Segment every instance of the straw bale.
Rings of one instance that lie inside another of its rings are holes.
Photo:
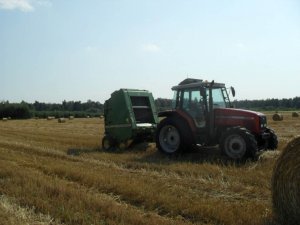
[[[292,115],[292,117],[299,117],[299,113],[295,112],[293,112]]]
[[[7,121],[9,119],[7,118],[2,118],[3,121]]]
[[[272,118],[273,118],[273,121],[282,121],[283,119],[283,115],[278,113],[275,113]]]
[[[58,121],[60,123],[65,123],[66,122],[65,118],[59,118]]]
[[[300,136],[296,137],[288,143],[277,160],[273,171],[272,184],[272,197],[273,207],[275,215],[279,222],[283,224],[290,225],[299,224],[300,218]]]
[[[52,116],[48,116],[47,119],[48,120],[52,120],[56,118]]]
[[[69,116],[69,120],[73,120],[74,118],[74,116]]]

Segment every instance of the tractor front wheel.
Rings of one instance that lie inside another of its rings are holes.
[[[269,129],[270,137],[268,141],[268,145],[267,148],[271,150],[276,150],[278,146],[278,141],[277,136],[273,130],[271,129]]]
[[[257,143],[254,137],[247,129],[239,127],[233,127],[235,128],[230,128],[225,131],[221,138],[220,145],[221,150],[225,155],[234,160],[241,160],[248,156],[254,157],[256,156],[257,148]]]

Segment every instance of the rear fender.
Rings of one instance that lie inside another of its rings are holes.
[[[193,120],[187,113],[181,110],[177,109],[178,110],[173,110],[163,111],[158,113],[158,117],[177,117],[179,119],[183,120],[183,122],[187,123],[187,125],[193,133],[195,133],[197,128],[194,121]]]
[[[168,110],[166,111],[158,112],[158,117],[169,117],[177,113],[176,112],[175,110]]]
[[[191,143],[194,144],[195,144],[196,136],[195,137],[196,131],[196,127],[194,121],[184,112],[180,110],[170,110],[166,111],[160,112],[158,114],[159,117],[172,117],[182,126],[186,128],[184,130],[189,134],[184,134],[189,137]]]

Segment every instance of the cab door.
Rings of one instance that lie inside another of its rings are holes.
[[[199,89],[191,89],[189,90],[183,90],[181,94],[181,106],[180,108],[190,116],[193,120],[197,128],[204,128],[206,125],[206,108],[204,100]]]

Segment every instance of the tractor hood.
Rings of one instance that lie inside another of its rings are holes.
[[[224,127],[231,126],[229,127],[236,126],[240,126],[244,127],[253,132],[258,133],[262,128],[266,127],[267,124],[266,117],[263,113],[247,110],[236,109],[230,108],[217,108],[215,109],[214,110],[215,122],[215,126],[226,126]]]

